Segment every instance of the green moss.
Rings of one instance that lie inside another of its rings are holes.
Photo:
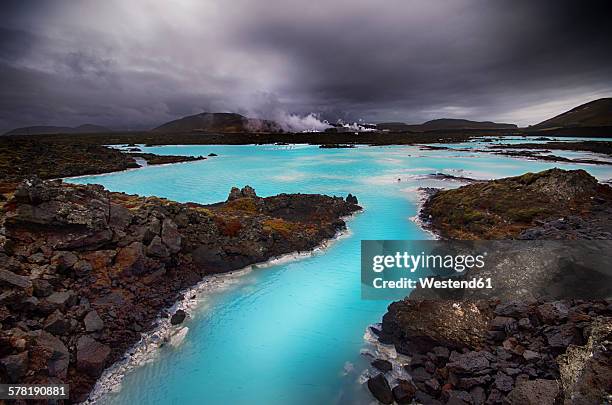
[[[531,223],[535,219],[539,217],[543,217],[547,216],[552,215],[551,211],[545,207],[528,207],[530,208],[526,208],[512,209],[507,211],[507,217],[512,221],[527,223]]]

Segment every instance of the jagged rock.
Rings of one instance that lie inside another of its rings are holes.
[[[0,269],[0,282],[18,287],[24,289],[28,289],[32,287],[32,281],[27,277],[18,275],[10,271],[4,269]]]
[[[227,201],[230,201],[238,199],[242,197],[241,194],[240,189],[236,187],[232,187],[228,196]]]
[[[28,259],[29,262],[33,264],[42,264],[46,262],[46,258],[45,258],[44,254],[40,252],[30,256]]]
[[[513,317],[497,316],[492,319],[490,324],[490,328],[494,330],[505,331],[503,332],[515,330],[514,325],[516,321]]]
[[[409,381],[403,380],[398,380],[398,385],[393,388],[392,391],[393,396],[396,402],[401,405],[406,404],[411,404],[417,390],[413,383]]]
[[[498,305],[495,309],[495,314],[500,316],[511,317],[520,317],[525,315],[529,311],[529,307],[526,302],[514,300],[509,300],[511,301],[504,302]]]
[[[514,384],[514,380],[510,377],[502,372],[498,372],[495,378],[494,384],[496,388],[502,392],[507,392],[511,390]]]
[[[470,390],[470,394],[472,398],[473,402],[474,405],[482,405],[484,404],[486,400],[486,396],[484,388],[480,386],[476,386]]]
[[[529,350],[525,350],[522,355],[526,361],[538,360],[541,357],[539,353]]]
[[[77,342],[77,369],[93,377],[98,377],[104,369],[107,359],[111,352],[110,347],[99,342],[88,336],[81,336]]]
[[[415,399],[418,404],[429,405],[442,405],[442,402],[439,401],[435,399],[428,394],[422,391],[418,390],[415,394]]]
[[[251,187],[247,185],[241,190],[242,197],[249,198],[256,198],[257,196],[255,190]]]
[[[64,315],[60,310],[55,310],[52,314],[48,316],[44,323],[43,328],[48,332],[55,335],[64,335],[68,333],[70,329],[70,322]]]
[[[477,376],[461,378],[460,379],[457,385],[458,388],[465,389],[470,389],[475,386],[486,385],[491,381],[491,376],[487,375],[483,375],[481,376]]]
[[[155,236],[159,236],[161,232],[161,223],[158,219],[154,217],[150,221],[148,225],[145,230],[143,237],[143,243],[147,243],[147,244],[151,242]]]
[[[438,360],[446,360],[450,357],[450,352],[448,348],[440,346],[437,346],[432,349],[433,354],[435,355]]]
[[[51,305],[57,308],[64,309],[64,310],[73,306],[77,304],[78,298],[73,291],[67,290],[69,291],[54,292],[44,300]]]
[[[514,405],[554,405],[556,402],[559,395],[559,384],[554,380],[536,379],[538,380],[519,380],[514,388],[507,397],[508,403]]]
[[[93,267],[88,261],[84,260],[78,260],[74,265],[72,269],[77,277],[83,277],[89,274],[93,269]]]
[[[450,391],[445,391],[444,395],[446,398],[446,405],[466,405],[470,404],[474,401],[471,396],[468,392],[456,390],[448,390]]]
[[[117,253],[115,250],[96,250],[98,251],[89,252],[81,255],[81,257],[89,263],[90,263],[92,267],[92,271],[96,272],[107,268],[111,266],[111,264]]]
[[[183,310],[179,309],[173,314],[170,321],[172,325],[175,325],[180,324],[185,320],[186,316],[186,312]]]
[[[168,248],[171,253],[178,253],[181,249],[181,244],[182,240],[176,224],[170,219],[165,219],[162,224],[161,237],[162,241]]]
[[[423,382],[431,378],[432,376],[431,374],[426,371],[424,367],[418,367],[416,368],[410,372],[410,374],[413,380],[419,382]]]
[[[29,296],[22,300],[20,304],[21,304],[21,309],[29,313],[40,313],[44,315],[47,315],[51,313],[55,310],[55,306],[49,304],[45,305],[41,301],[37,298],[33,296]]]
[[[441,387],[439,382],[436,378],[432,378],[430,379],[425,381],[424,384],[425,388],[427,392],[433,395],[438,395]]]
[[[93,302],[97,305],[105,305],[109,304],[118,307],[124,306],[126,302],[123,296],[120,292],[115,291],[100,297]]]
[[[358,199],[350,193],[349,193],[347,197],[346,198],[346,202],[349,203],[354,204],[358,204]]]
[[[112,228],[119,229],[123,229],[127,227],[131,223],[133,216],[131,212],[125,207],[119,204],[111,203],[110,206],[109,220],[109,224]]]
[[[230,201],[242,198],[256,198],[257,196],[255,190],[251,187],[247,185],[241,189],[239,189],[236,187],[232,187],[232,188],[228,197],[227,201]]]
[[[85,326],[87,332],[94,332],[102,330],[104,327],[104,323],[103,321],[95,310],[91,310],[93,311],[88,312],[84,318],[84,322]]]
[[[132,274],[137,275],[142,274],[146,271],[145,264],[145,257],[142,243],[138,242],[134,242],[129,245],[118,250],[115,260],[115,267],[120,271],[124,272],[124,274]]]
[[[528,330],[532,329],[533,326],[529,318],[520,318],[518,322],[518,326],[523,329]]]
[[[491,353],[484,351],[471,351],[451,358],[451,362],[446,365],[448,369],[455,372],[468,374],[480,372],[489,368],[490,366],[490,360],[494,357]]]
[[[376,359],[370,364],[374,367],[384,373],[389,371],[392,369],[392,365],[389,361],[380,359]]]
[[[70,358],[69,351],[61,340],[48,332],[42,331],[36,331],[34,334],[35,345],[38,346],[44,350],[45,355],[44,359],[46,363],[48,372],[50,376],[54,376],[62,379],[66,378]]]
[[[163,258],[168,257],[170,253],[169,252],[166,246],[162,243],[162,239],[157,235],[155,235],[148,246],[147,245],[146,252],[148,256]]]
[[[596,320],[591,328],[591,334],[586,345],[582,346],[570,346],[565,354],[558,357],[557,361],[559,365],[561,380],[566,404],[575,404],[582,405],[598,403],[605,403],[604,398],[612,392],[612,357],[610,353],[612,349],[612,318],[606,317]]]
[[[378,375],[367,380],[367,384],[368,388],[374,397],[380,402],[384,404],[392,404],[394,400],[394,397],[390,387],[386,379],[383,374],[378,374]]]
[[[49,281],[42,279],[36,279],[32,281],[33,289],[33,294],[38,298],[42,298],[47,297],[53,293],[53,287]]]
[[[565,324],[558,326],[550,326],[544,329],[544,334],[546,337],[549,345],[554,348],[564,349],[571,344],[575,344],[579,343],[581,339],[578,331],[573,324]]]
[[[554,302],[550,303],[545,303],[537,307],[536,312],[541,321],[547,324],[554,324],[563,319],[567,318],[569,310],[565,304],[561,302]]]
[[[55,266],[58,271],[64,271],[71,268],[78,261],[78,257],[74,253],[67,251],[62,251],[54,255],[51,259],[51,264]]]
[[[17,382],[21,382],[21,378],[26,374],[28,367],[28,354],[27,350],[17,354],[7,356],[1,359],[0,360],[0,365],[4,371],[10,382],[16,383]]]

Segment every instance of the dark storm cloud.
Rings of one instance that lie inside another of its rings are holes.
[[[149,127],[178,116],[203,111],[232,111],[285,120],[287,113],[317,113],[328,119],[395,120],[417,122],[438,117],[456,117],[530,124],[589,100],[612,95],[612,25],[605,1],[487,1],[365,0],[313,2],[290,0],[237,0],[230,2],[185,0],[174,2],[157,1],[53,2],[2,2],[0,16],[0,130],[33,124],[74,125],[89,122],[124,128]]]

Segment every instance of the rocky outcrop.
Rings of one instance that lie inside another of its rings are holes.
[[[422,351],[426,352],[441,344],[457,349],[478,347],[484,340],[491,316],[489,308],[485,308],[473,303],[454,303],[449,301],[440,303],[431,301],[419,301],[405,300],[392,303],[383,319],[383,328],[380,337],[383,341],[396,344],[398,352],[408,355]]]
[[[425,403],[443,403],[490,404],[555,404],[564,396],[567,404],[579,403],[583,404],[600,403],[610,390],[611,372],[609,351],[612,305],[605,301],[529,302],[516,301],[467,303],[463,302],[406,300],[391,304],[383,319],[382,330],[377,333],[380,343],[393,344],[397,352],[410,356],[410,362],[404,366],[415,386],[414,396]],[[376,367],[382,373],[377,376],[376,384],[368,384],[369,389],[384,392],[381,375],[394,391],[403,392],[402,383],[394,379],[389,371]],[[477,316],[458,316],[458,312],[470,308],[477,310]],[[443,331],[445,324],[450,331]],[[380,364],[380,358],[373,365]]]
[[[410,356],[410,362],[405,367],[415,385],[415,400],[429,404],[587,404],[604,403],[612,393],[612,363],[610,359],[610,342],[612,338],[612,305],[609,300],[588,300],[544,301],[540,297],[518,300],[502,301],[489,299],[477,301],[427,300],[428,295],[418,289],[411,293],[410,299],[392,303],[383,318],[382,328],[377,334],[380,343],[393,344],[397,352]],[[612,188],[599,183],[584,171],[565,171],[554,169],[543,172],[466,186],[433,194],[425,204],[423,216],[431,229],[448,238],[468,239],[507,238],[540,239],[609,239],[612,217]],[[396,381],[391,373],[383,373],[393,392],[402,391],[401,381]],[[504,281],[505,274],[490,274],[497,281]],[[518,269],[504,273],[516,276]],[[377,387],[383,386],[382,381],[377,381]]]
[[[10,200],[3,202],[0,227],[0,382],[42,383],[63,381],[70,384],[71,401],[83,400],[104,369],[122,357],[126,350],[140,339],[141,333],[153,327],[159,315],[168,316],[165,310],[181,298],[180,291],[192,286],[209,274],[234,270],[290,252],[310,250],[346,226],[342,218],[361,208],[341,198],[300,194],[259,198],[250,186],[238,191],[236,198],[215,205],[182,204],[154,197],[142,197],[105,191],[101,186],[82,186],[32,179],[19,184]],[[175,311],[170,320],[174,326],[186,319],[184,311]]]
[[[612,187],[598,183],[596,179],[583,170],[566,171],[559,169],[551,169],[538,173],[528,173],[521,176],[468,185],[457,189],[440,191],[428,199],[424,205],[421,215],[427,226],[443,237],[454,239],[587,239],[608,239],[612,236],[609,231],[612,227]],[[574,224],[580,229],[576,231]]]

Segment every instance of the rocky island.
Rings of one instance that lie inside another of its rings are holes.
[[[397,352],[409,357],[409,363],[400,365],[412,379],[398,379],[391,376],[393,359],[377,358],[372,364],[375,372],[366,385],[380,403],[466,404],[597,404],[609,401],[612,390],[612,359],[610,355],[612,336],[612,303],[608,300],[579,300],[547,301],[539,299],[506,301],[494,300],[461,301],[424,299],[428,293],[418,289],[405,299],[391,304],[383,318],[380,328],[371,328],[380,344],[392,345]],[[443,238],[460,239],[609,239],[612,222],[612,188],[602,184],[583,170],[568,171],[553,169],[538,173],[468,185],[454,190],[438,191],[426,201],[421,214],[428,227]]]
[[[155,197],[146,197],[110,192],[97,185],[80,186],[31,178],[20,183],[2,204],[0,220],[0,381],[26,383],[70,383],[71,402],[83,401],[104,369],[121,358],[127,349],[139,340],[142,333],[153,328],[159,316],[172,317],[173,324],[182,322],[186,314],[179,312],[170,314],[163,311],[181,298],[181,291],[196,284],[209,274],[231,271],[287,253],[310,250],[346,227],[342,218],[359,210],[355,196],[344,198],[302,194],[285,194],[264,198],[258,197],[252,188],[232,189],[227,201],[207,206],[193,203],[182,204]]]

